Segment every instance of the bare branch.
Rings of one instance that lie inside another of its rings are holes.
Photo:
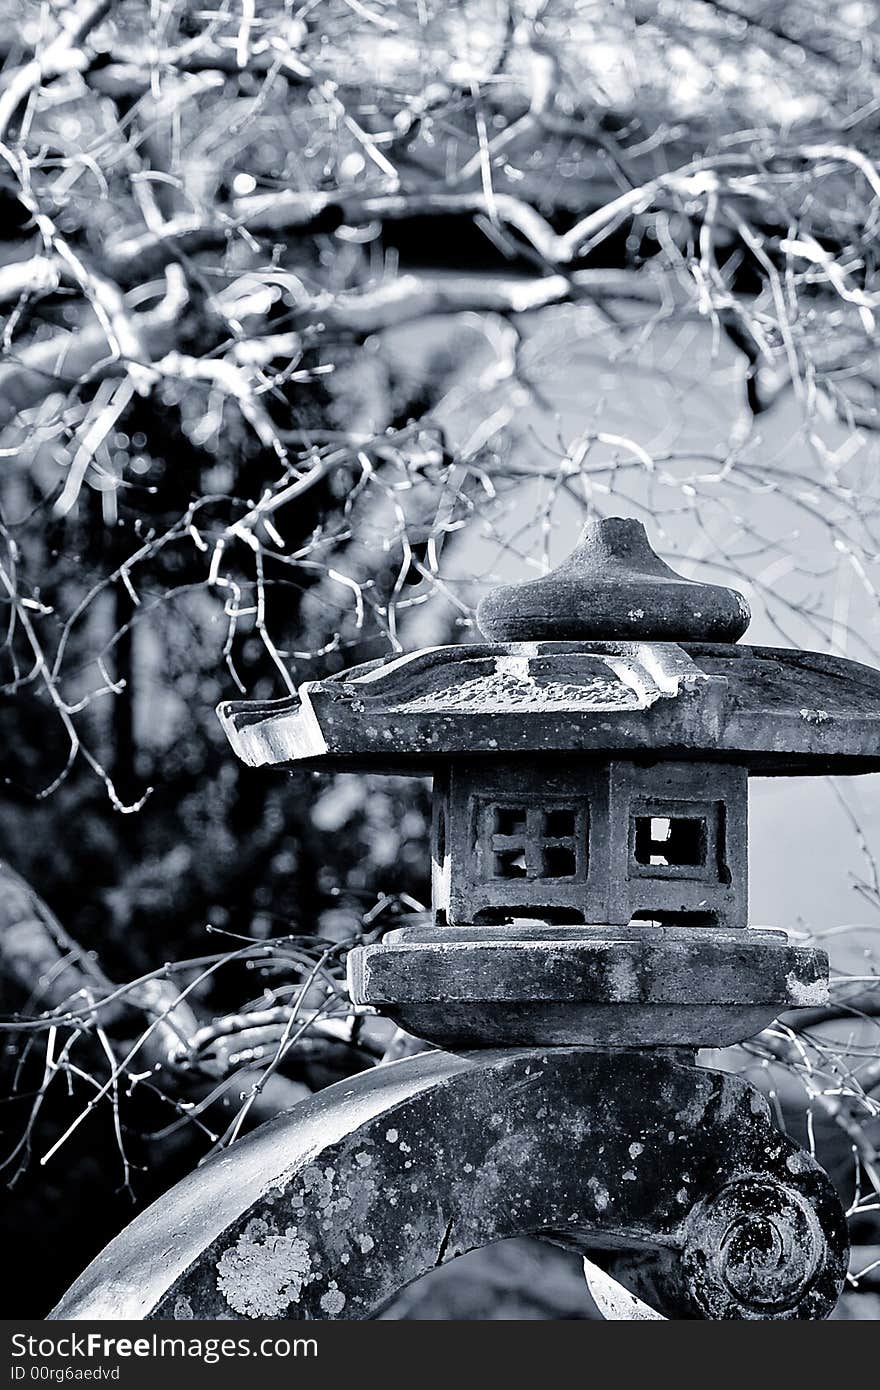
[[[81,0],[62,15],[60,31],[34,58],[11,76],[0,98],[0,141],[4,140],[10,122],[21,104],[34,90],[63,73],[82,70],[89,62],[80,47],[91,31],[109,11],[112,0]]]

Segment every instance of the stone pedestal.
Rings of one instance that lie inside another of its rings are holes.
[[[372,1005],[408,1031],[437,1044],[462,1047],[538,1044],[622,1047],[719,1047],[743,1041],[770,1024],[784,1010],[827,1001],[827,957],[822,950],[792,945],[783,931],[656,927],[642,924],[627,928],[552,927],[523,923],[507,928],[418,928],[393,931],[380,943],[353,951],[349,958],[349,986],[355,1002]]]

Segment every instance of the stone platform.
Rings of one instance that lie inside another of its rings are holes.
[[[639,924],[629,927],[546,927],[534,922],[508,927],[411,928],[390,932],[382,942],[352,951],[349,958],[349,986],[355,1002],[372,1005],[408,1031],[442,1045],[489,1046],[520,1044],[701,1047],[730,1045],[755,1035],[785,1009],[827,1002],[827,957],[822,950],[792,944],[784,931],[754,929],[676,928]]]

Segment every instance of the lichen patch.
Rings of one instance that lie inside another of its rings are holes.
[[[606,1187],[594,1176],[588,1180],[587,1185],[591,1192],[596,1210],[599,1212],[606,1210],[610,1203],[610,1196]]]
[[[322,1296],[320,1300],[320,1308],[329,1316],[337,1316],[344,1308],[346,1301],[346,1296],[337,1286],[335,1281],[331,1281],[329,1288]]]
[[[319,1276],[313,1269],[308,1243],[297,1235],[295,1226],[282,1233],[270,1231],[265,1221],[255,1220],[249,1223],[234,1245],[225,1251],[217,1264],[217,1281],[218,1289],[232,1309],[246,1318],[281,1317],[291,1303],[299,1303],[303,1288]]]
[[[789,1001],[796,1006],[815,1006],[827,1003],[828,999],[828,988],[825,980],[805,981],[799,977],[793,970],[786,975],[786,984]]]

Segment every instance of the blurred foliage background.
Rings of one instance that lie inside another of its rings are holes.
[[[232,759],[213,711],[221,697],[279,697],[303,680],[419,645],[470,639],[481,585],[538,571],[567,551],[590,513],[639,515],[677,568],[738,585],[754,607],[751,640],[816,647],[878,662],[877,229],[880,212],[880,56],[874,3],[533,0],[120,0],[77,4],[0,0],[0,463],[0,593],[4,624],[2,941],[4,1214],[18,1269],[10,1316],[42,1314],[115,1229],[211,1149],[329,1080],[380,1060],[389,1038],[381,1025],[350,1018],[340,981],[346,946],[425,907],[429,787],[416,780],[249,773]],[[754,911],[827,942],[835,969],[835,1007],[797,1032],[793,1020],[716,1063],[742,1067],[777,1098],[781,1119],[818,1150],[851,1209],[863,1293],[877,1280],[878,1135],[876,778],[860,786],[757,792]],[[400,1316],[573,1316],[576,1303],[562,1257],[518,1250],[470,1257],[488,1294],[411,1293]],[[511,1272],[543,1257],[545,1296]]]

